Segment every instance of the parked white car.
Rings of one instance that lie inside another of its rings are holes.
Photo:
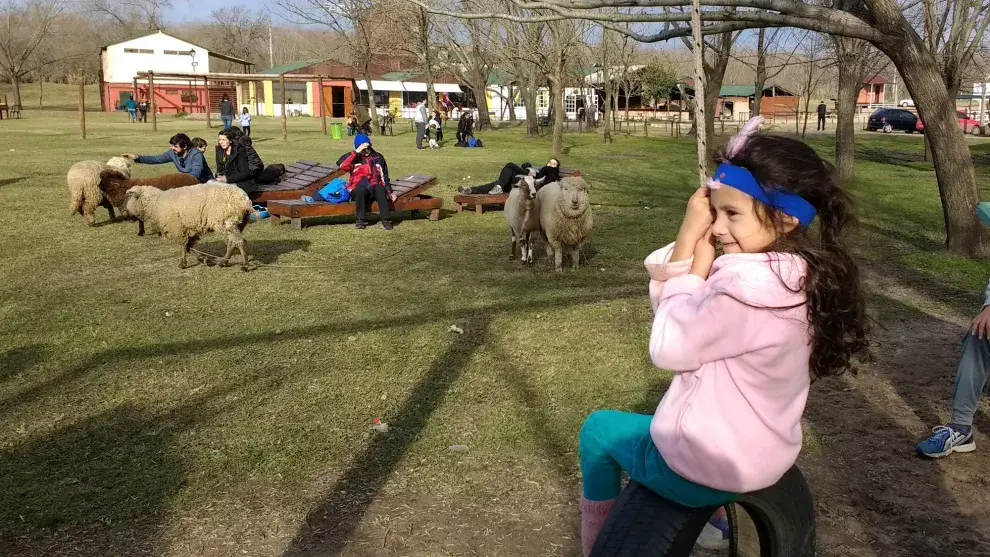
[[[897,104],[901,107],[915,107],[915,103],[914,103],[913,99],[903,99]]]

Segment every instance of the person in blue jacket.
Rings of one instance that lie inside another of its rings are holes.
[[[189,174],[196,177],[201,184],[213,179],[213,175],[205,161],[203,153],[193,147],[190,138],[183,132],[170,137],[171,150],[156,156],[128,154],[121,155],[140,164],[163,164],[172,162],[180,173]]]

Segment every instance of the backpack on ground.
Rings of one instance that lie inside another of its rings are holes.
[[[275,184],[285,172],[285,167],[281,164],[273,164],[264,168],[257,176],[256,181],[259,184]]]
[[[472,137],[467,141],[467,146],[471,148],[483,147],[483,143],[479,140],[473,137]]]
[[[326,202],[333,204],[338,204],[345,203],[350,201],[350,196],[347,187],[347,180],[343,178],[336,178],[318,191],[317,195]]]

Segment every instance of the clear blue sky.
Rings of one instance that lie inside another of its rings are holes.
[[[173,0],[173,7],[172,16],[167,18],[168,22],[173,24],[186,23],[209,23],[211,12],[217,8],[232,6],[240,6],[252,11],[257,12],[265,10],[274,3],[263,0],[224,0],[220,2],[214,2],[198,0]],[[274,21],[278,21],[278,17],[274,17]]]

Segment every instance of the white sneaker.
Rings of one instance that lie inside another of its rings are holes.
[[[709,523],[706,523],[696,542],[697,545],[707,550],[723,550],[729,548],[729,542],[728,538],[723,531]]]
[[[495,195],[502,194],[503,192],[501,185],[496,184],[489,193],[490,194]]]

